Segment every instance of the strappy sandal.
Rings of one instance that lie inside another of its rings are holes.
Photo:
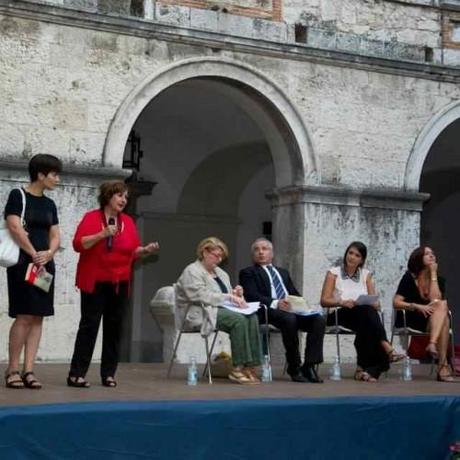
[[[70,376],[68,377],[67,378],[67,384],[69,387],[80,388],[89,388],[91,384],[82,377],[78,377]]]
[[[255,384],[260,384],[261,382],[261,381],[257,376],[255,370],[252,368],[246,368],[242,371],[250,381],[250,383]]]
[[[252,384],[251,380],[241,371],[236,369],[234,369],[228,376],[229,380],[236,383],[241,384]]]
[[[438,352],[437,347],[435,342],[430,342],[426,348],[425,351],[431,356],[433,360],[436,360],[438,357]]]
[[[106,387],[115,388],[117,385],[117,383],[113,377],[109,376],[110,377],[105,377],[101,378],[102,384],[102,385]]]
[[[17,389],[23,389],[24,387],[24,383],[22,379],[19,371],[10,371],[12,372],[5,373],[5,384],[6,388]],[[12,379],[10,378],[14,376],[18,376],[18,378]]]
[[[369,383],[373,383],[377,382],[378,381],[367,372],[363,370],[356,370],[355,374],[354,375],[354,380],[359,381],[367,382]]]
[[[455,380],[453,376],[451,371],[448,371],[450,372],[446,374],[442,374],[439,372],[443,369],[450,369],[450,367],[448,364],[444,363],[438,368],[437,377],[437,381],[441,382],[450,383],[455,382]]]
[[[390,364],[391,363],[395,363],[404,360],[406,357],[406,355],[401,353],[396,353],[395,349],[392,349],[388,352],[387,352]]]
[[[29,371],[22,374],[22,380],[25,387],[29,389],[33,389],[38,390],[42,388],[42,384],[36,379],[35,374],[31,371]]]

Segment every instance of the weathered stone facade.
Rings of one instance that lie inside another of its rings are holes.
[[[240,136],[239,145],[262,145],[261,164],[268,168],[272,192],[268,194],[274,212],[261,220],[272,220],[278,259],[292,270],[297,283],[312,302],[317,302],[325,270],[339,258],[350,240],[360,239],[370,246],[370,260],[386,312],[409,250],[418,245],[421,207],[426,196],[417,192],[424,157],[420,148],[433,121],[453,116],[460,104],[460,63],[456,23],[460,2],[349,0],[283,1],[279,15],[261,15],[259,8],[272,9],[278,2],[223,1],[215,2],[152,2],[83,0],[15,1],[0,0],[0,195],[3,201],[11,187],[25,180],[23,165],[35,153],[50,153],[61,157],[67,166],[62,187],[52,195],[59,207],[64,247],[57,257],[56,317],[48,319],[40,353],[41,360],[68,360],[78,319],[78,294],[73,287],[76,258],[69,243],[80,216],[95,204],[95,188],[102,178],[127,175],[121,168],[128,134],[135,125],[151,147],[141,172],[158,183],[151,199],[142,199],[136,208],[144,238],[149,240],[157,222],[190,222],[207,211],[193,212],[180,192],[185,188],[198,193],[189,179],[200,161],[229,147],[223,144],[197,144],[197,131],[180,124],[170,139],[188,136],[195,141],[177,145],[177,153],[171,152],[149,130],[172,131],[176,123],[160,117],[150,129],[145,109],[175,87],[185,92],[177,101],[196,94],[181,82],[198,80],[200,90],[207,87],[233,101],[236,115],[246,121],[233,133],[230,122],[222,128],[220,140]],[[161,268],[171,246],[163,247],[159,263],[140,266],[136,274],[131,339],[146,349],[132,356],[148,360],[149,343],[162,341],[159,332],[145,329],[149,320],[148,303],[155,289],[176,280]],[[250,229],[238,240],[236,228],[243,228],[251,210],[241,215],[242,203],[236,200],[235,210],[214,219],[215,226],[228,234],[239,264],[251,238],[260,234]],[[4,294],[0,303],[2,345],[0,359],[6,359],[7,299]],[[213,138],[211,113],[198,139]],[[188,119],[203,117],[210,101],[206,100]],[[265,184],[260,177],[241,184],[241,197],[247,184]],[[221,203],[233,201],[230,190]],[[184,257],[177,256],[176,265],[184,266]],[[236,170],[232,179],[236,183],[242,174]],[[241,169],[245,169],[245,155],[241,154]],[[233,276],[239,266],[228,266]],[[205,229],[214,230],[208,218]],[[180,150],[190,152],[189,157],[181,156]],[[4,273],[0,285],[5,293]]]

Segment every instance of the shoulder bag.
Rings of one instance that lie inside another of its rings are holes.
[[[5,267],[9,267],[17,264],[19,259],[20,249],[18,245],[14,240],[11,235],[7,227],[6,223],[6,219],[0,222],[0,266]],[[21,192],[22,202],[21,225],[24,226],[24,220],[26,204],[26,199],[23,189],[19,188],[20,194]]]

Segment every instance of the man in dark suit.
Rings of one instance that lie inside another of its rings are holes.
[[[260,237],[252,244],[251,248],[254,264],[240,271],[239,276],[239,283],[243,286],[245,299],[250,302],[259,302],[267,306],[268,322],[278,328],[281,332],[288,365],[287,371],[293,381],[318,383],[322,382],[315,369],[315,365],[323,362],[323,343],[325,328],[325,321],[322,315],[301,316],[290,312],[291,307],[287,298],[288,295],[300,295],[295,287],[287,270],[272,265],[273,255],[273,244],[268,240]],[[304,362],[302,366],[299,350],[298,329],[307,332],[307,338]],[[258,313],[260,323],[265,324],[265,309],[260,309]]]

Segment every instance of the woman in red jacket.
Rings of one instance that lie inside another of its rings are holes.
[[[142,247],[135,224],[129,216],[123,213],[128,197],[128,187],[123,181],[115,180],[103,183],[100,187],[99,201],[100,207],[85,214],[77,229],[73,242],[74,250],[80,254],[77,267],[76,284],[81,292],[81,317],[67,383],[71,387],[87,388],[91,385],[85,379],[92,357],[101,319],[103,315],[103,340],[100,372],[103,386],[115,387],[117,384],[114,378],[118,363],[119,347],[123,309],[128,295],[133,263],[136,258],[153,253],[160,246],[155,242]]]

